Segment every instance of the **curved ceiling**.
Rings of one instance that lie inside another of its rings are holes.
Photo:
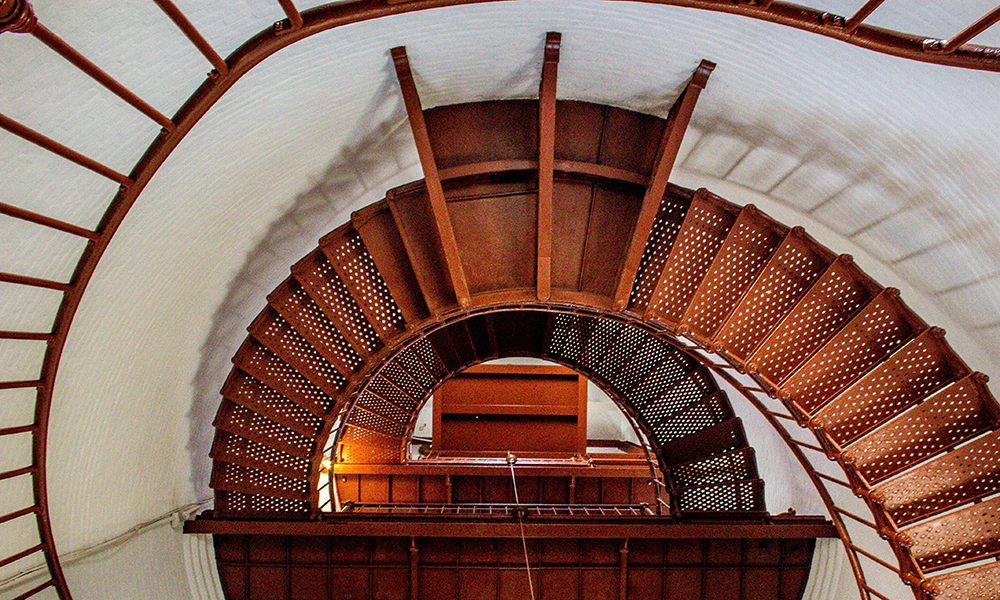
[[[1000,322],[998,231],[993,218],[1000,175],[992,167],[1000,133],[990,102],[1000,87],[996,75],[903,61],[775,25],[675,7],[589,2],[525,2],[437,9],[324,32],[282,51],[245,76],[202,120],[153,179],[110,246],[80,306],[57,379],[50,437],[50,500],[58,545],[70,549],[96,542],[205,493],[207,451],[204,433],[225,368],[246,323],[295,257],[352,208],[376,200],[386,188],[419,178],[405,131],[386,48],[407,44],[426,106],[505,96],[533,96],[543,32],[558,29],[566,35],[558,96],[607,103],[661,114],[701,57],[720,63],[692,121],[700,133],[677,176],[704,182],[714,177],[767,196],[795,220],[817,219],[830,226],[821,239],[839,250],[856,243],[873,257],[866,270],[894,273],[905,282],[904,296],[927,320],[947,326],[950,339],[975,368],[995,373],[991,342]],[[0,81],[0,112],[120,171],[127,173],[159,129],[28,36],[0,37]],[[152,3],[35,3],[39,20],[167,115],[173,113],[203,79],[208,64]],[[5,134],[0,142],[7,163],[4,201],[85,227],[95,227],[118,186]],[[84,245],[79,239],[4,218],[3,271],[67,282]],[[178,4],[223,56],[283,15],[276,2]],[[60,293],[4,284],[0,300],[2,329],[46,331],[58,307]],[[963,3],[907,26],[922,15],[884,7],[872,15],[875,24],[946,37],[987,11],[977,3]],[[38,343],[4,342],[4,368],[9,379],[36,376],[44,350]],[[7,390],[9,422],[30,420],[33,395]],[[80,576],[83,598],[102,584]],[[147,476],[154,455],[160,476]],[[132,596],[145,596],[140,578]],[[833,9],[850,14],[854,2]]]

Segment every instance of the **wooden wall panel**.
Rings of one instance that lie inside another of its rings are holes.
[[[630,234],[641,208],[643,194],[640,188],[629,189],[599,185],[595,189],[590,215],[586,245],[580,282],[580,290],[602,296],[610,296],[614,294],[630,239]],[[629,236],[621,235],[627,231]]]
[[[586,245],[588,216],[594,191],[591,182],[556,178],[554,185],[552,247],[552,289],[571,291],[579,291],[584,246]]]
[[[447,381],[435,394],[432,450],[436,453],[453,456],[481,455],[487,453],[503,455],[510,451],[521,456],[554,454],[571,456],[586,453],[586,389],[584,376],[560,366],[481,365],[469,369]]]
[[[492,291],[534,288],[536,276],[537,193],[512,194],[510,183],[490,185],[483,184],[447,190],[448,208],[470,292],[474,294]],[[526,182],[516,188],[525,188],[536,183]],[[491,240],[487,245],[482,240]]]
[[[411,600],[411,577],[416,578],[417,600],[525,600],[529,598],[522,540],[514,538],[444,538],[301,536],[219,535],[215,537],[221,580],[229,600]],[[624,582],[628,600],[800,600],[804,590],[814,543],[812,539],[633,539],[530,539],[526,540],[536,598],[567,600],[617,600]]]
[[[476,163],[512,159],[538,159],[538,117],[537,100],[502,100],[443,106],[425,110],[424,116],[438,168],[442,169]]]

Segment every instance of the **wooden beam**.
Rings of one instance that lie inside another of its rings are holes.
[[[390,514],[375,514],[325,513],[319,521],[258,521],[199,519],[185,522],[184,533],[324,536],[435,537],[470,538],[520,538],[522,534],[517,520],[513,518],[473,516],[394,516]],[[658,517],[545,518],[532,516],[526,520],[532,525],[524,528],[525,537],[533,538],[638,539],[778,539],[837,538],[835,527],[821,518],[776,519],[770,523],[751,520],[713,520],[679,522],[670,518]]]
[[[21,208],[4,203],[0,203],[0,214],[29,222],[88,239],[95,240],[99,237],[98,233],[90,230]]]
[[[561,37],[559,32],[549,32],[546,38],[540,88],[539,115],[538,203],[537,216],[538,220],[537,241],[537,296],[540,301],[547,301],[551,293],[552,219],[554,176],[557,74]]]
[[[30,432],[34,433],[39,428],[35,425],[25,425],[23,426],[19,426],[0,429],[0,437],[4,436]]]
[[[621,275],[614,299],[615,310],[624,309],[628,302],[638,269],[641,258],[667,186],[669,177],[700,92],[705,86],[715,64],[703,59],[684,90],[671,109],[658,151],[653,173],[644,196],[642,207],[634,229],[630,245],[623,266]]]
[[[175,125],[173,121],[158,111],[90,61],[64,41],[39,23],[36,23],[31,32],[37,39],[134,108],[158,124],[168,132],[174,131]]]
[[[55,336],[53,333],[33,332],[9,331],[0,331],[0,339],[23,340],[44,341],[48,342],[53,341]]]
[[[391,50],[397,76],[423,171],[431,207],[443,253],[458,303],[464,308],[470,304],[470,296],[445,198],[419,96],[412,75],[405,47],[396,47]]]
[[[418,567],[419,551],[415,537],[411,536],[410,541],[410,598],[415,599],[419,598],[419,572]]]
[[[0,561],[0,568],[17,561],[25,557],[40,551],[46,548],[45,544],[41,543],[31,547],[16,554],[7,557]]]
[[[0,516],[0,524],[2,524],[20,517],[30,514],[38,512],[39,508],[36,504],[22,509]]]
[[[333,472],[338,475],[365,475],[388,476],[423,475],[443,477],[446,473],[456,476],[488,476],[496,471],[498,466],[506,467],[501,456],[496,456],[496,462],[465,463],[422,461],[417,463],[399,464],[382,464],[338,463],[333,466]],[[565,459],[553,464],[542,464],[538,461],[518,465],[519,476],[536,477],[623,478],[650,478],[649,466],[644,457],[639,461],[631,461],[627,464],[618,464],[606,465],[597,463],[593,465]]]
[[[51,289],[66,292],[72,291],[73,287],[71,284],[58,282],[50,280],[16,274],[6,273],[0,273],[0,282],[16,284]]]
[[[12,478],[27,474],[36,472],[37,468],[33,466],[25,467],[0,473],[0,480],[3,480]]]
[[[619,600],[627,600],[628,582],[628,537],[620,541],[620,547],[619,551],[620,555],[619,578]]]
[[[7,381],[0,382],[0,390],[15,389],[36,388],[40,387],[44,384],[44,380],[29,380]]]
[[[942,48],[942,52],[946,54],[950,54],[969,41],[984,31],[1000,21],[1000,6],[988,13],[964,30],[953,37],[945,43]]]
[[[56,579],[50,579],[12,599],[13,600],[26,600],[36,595],[46,589],[57,585]]]

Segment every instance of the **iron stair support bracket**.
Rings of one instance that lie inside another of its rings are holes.
[[[870,600],[871,596],[867,591],[867,583],[863,568],[854,549],[850,533],[837,510],[837,506],[829,492],[810,461],[799,447],[794,443],[794,439],[788,432],[753,394],[744,390],[737,379],[723,369],[711,367],[709,360],[697,352],[690,353],[702,364],[710,367],[717,376],[728,382],[746,398],[761,414],[785,442],[787,447],[806,472],[825,505],[836,528],[846,553],[850,567],[855,577],[861,600]],[[801,427],[806,427],[810,416],[791,396],[781,396],[782,401],[795,417]]]
[[[554,177],[557,79],[561,34],[557,32],[549,32],[546,37],[539,95],[539,133],[537,234],[537,298],[541,301],[547,301],[551,294],[552,222],[552,214],[554,191]]]
[[[702,60],[685,88],[670,110],[657,154],[649,184],[645,192],[642,205],[625,258],[613,303],[614,309],[621,312],[627,305],[645,246],[654,225],[660,204],[666,191],[669,178],[699,95],[716,65],[708,60]]]
[[[400,45],[391,50],[397,77],[424,175],[430,204],[448,272],[458,304],[464,309],[468,308],[471,299],[444,193],[431,142],[424,118],[420,98],[414,81],[405,47]]]

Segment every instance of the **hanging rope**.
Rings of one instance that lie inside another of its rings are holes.
[[[531,599],[535,600],[535,596],[531,577],[530,564],[523,524],[523,518],[527,511],[515,510],[515,515],[517,516],[520,530],[522,544],[524,552],[526,569]],[[513,488],[515,500],[515,504],[520,508],[520,503],[517,488],[514,467],[517,457],[508,451],[507,457],[507,461],[510,467]]]

